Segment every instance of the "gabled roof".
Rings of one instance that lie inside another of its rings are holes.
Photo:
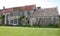
[[[58,16],[59,14],[58,15],[58,11],[57,7],[53,7],[55,8],[50,8],[42,9],[38,10],[34,15],[35,16]]]
[[[26,11],[32,10],[34,7],[35,6],[37,5],[25,5],[27,6],[17,7],[13,7],[13,9],[16,9]]]
[[[34,7],[35,6],[37,5],[26,5],[28,6],[17,7],[9,8],[3,9],[1,13],[5,13],[12,12],[16,10],[20,10],[27,11],[32,10]]]

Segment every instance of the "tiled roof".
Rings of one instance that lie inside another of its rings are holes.
[[[58,12],[57,7],[53,7],[55,8],[51,8],[41,9],[34,14],[34,16],[58,16],[59,15]]]
[[[32,8],[36,5],[28,5],[30,6],[25,6],[20,9],[25,10],[29,10],[27,11],[34,9]]]
[[[32,10],[35,5],[29,5],[25,6],[19,7],[8,8],[4,9],[1,13],[6,13],[11,12],[15,10],[20,10],[27,11]]]
[[[14,10],[12,8],[8,8],[4,10],[3,9],[2,13],[12,12]]]

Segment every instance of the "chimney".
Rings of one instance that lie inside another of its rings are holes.
[[[41,7],[37,7],[37,9],[41,9]]]
[[[3,9],[5,9],[5,6],[3,6]]]
[[[37,12],[40,12],[41,8],[42,7],[37,7]]]

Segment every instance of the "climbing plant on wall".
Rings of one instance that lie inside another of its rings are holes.
[[[21,24],[22,18],[23,20],[25,16],[20,16],[19,21],[19,26]]]
[[[59,14],[58,23],[58,27],[60,27],[60,16]]]
[[[2,25],[4,25],[5,15],[2,15],[1,17]]]

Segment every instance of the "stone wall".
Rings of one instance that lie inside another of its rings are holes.
[[[58,19],[57,21],[58,17],[41,17],[39,18],[40,17],[36,18],[36,24],[44,25],[55,24],[53,25],[58,24]]]

